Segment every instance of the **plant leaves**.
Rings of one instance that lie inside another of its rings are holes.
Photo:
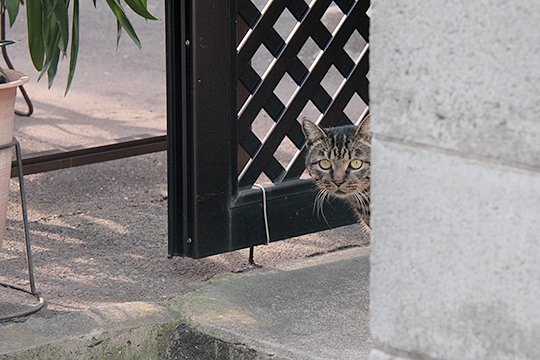
[[[43,67],[38,78],[38,82],[46,72],[48,72],[51,62],[53,58],[54,49],[59,47],[59,43],[60,37],[58,25],[54,19],[52,19],[48,22],[45,22],[44,25],[50,24],[50,25],[45,27],[47,28],[45,39],[47,46],[45,54],[45,59]]]
[[[113,12],[116,17],[118,21],[121,25],[126,31],[136,45],[137,47],[141,48],[141,44],[139,39],[136,33],[129,20],[126,16],[124,11],[120,5],[116,0],[106,0],[109,6]]]
[[[55,0],[53,11],[57,23],[60,30],[61,40],[60,45],[61,43],[61,48],[64,53],[67,51],[67,47],[69,42],[69,29],[68,8],[65,0]]]
[[[43,30],[42,5],[41,0],[27,0],[26,6],[27,18],[28,39],[31,58],[34,66],[39,72],[43,68],[44,54]]]
[[[151,14],[150,14],[147,9],[147,5],[145,1],[143,0],[125,0],[125,1],[130,8],[136,13],[146,19],[153,20],[160,20]]]
[[[19,11],[19,0],[6,0],[5,2],[7,10],[9,17],[9,21],[10,27],[12,27],[17,16]]]
[[[117,28],[116,49],[118,52],[118,49],[122,33],[122,27],[121,23],[117,20]]]
[[[50,89],[54,81],[55,76],[56,76],[61,48],[59,46],[55,46],[51,55],[50,63],[48,69],[47,68],[48,88]]]
[[[55,39],[56,33],[54,31],[55,27],[57,30],[57,24],[52,14],[52,8],[53,4],[48,1],[42,2],[43,9],[43,15],[44,13],[43,19],[45,19],[43,23],[43,31],[42,35],[44,43],[45,51],[45,64],[47,61],[47,54],[50,54],[52,49],[51,45],[51,41]],[[43,66],[46,68],[46,65]]]
[[[66,96],[71,86],[76,67],[78,55],[79,43],[79,0],[73,0],[73,7],[72,30],[71,44],[70,59],[69,70],[65,94]]]

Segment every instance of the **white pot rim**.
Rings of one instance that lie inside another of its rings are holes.
[[[20,86],[28,82],[29,78],[27,75],[19,71],[14,70],[10,69],[4,69],[9,78],[10,79],[14,79],[9,82],[4,84],[0,84],[0,90]]]

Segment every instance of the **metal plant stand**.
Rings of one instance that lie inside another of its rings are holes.
[[[4,145],[0,145],[0,150],[9,149],[15,146],[16,154],[19,183],[21,204],[25,239],[30,291],[20,287],[0,282],[1,286],[11,289],[27,293],[33,296],[38,300],[38,304],[30,309],[6,315],[0,317],[0,321],[11,319],[28,315],[37,312],[45,306],[46,302],[44,298],[37,293],[35,286],[33,270],[33,265],[30,236],[29,232],[27,211],[26,202],[26,196],[24,184],[21,149],[19,143],[14,137],[11,142]]]

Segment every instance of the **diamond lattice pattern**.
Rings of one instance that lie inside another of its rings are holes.
[[[366,14],[370,0],[315,0],[309,3],[302,0],[238,0],[239,38],[237,52],[239,87],[244,93],[238,99],[238,141],[249,157],[239,176],[239,186],[243,188],[250,187],[257,181],[265,180],[275,184],[284,181],[298,179],[304,171],[304,139],[299,120],[305,116],[325,126],[343,125],[357,122],[368,110],[368,81],[366,77],[369,68],[368,57],[369,18]]]

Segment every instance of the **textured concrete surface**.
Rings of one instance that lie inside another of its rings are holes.
[[[416,1],[392,1],[374,1],[370,37],[371,110],[374,121],[372,208],[373,240],[371,281],[372,335],[376,349],[371,354],[371,360],[410,359],[481,360],[540,359],[540,291],[540,267],[535,255],[540,251],[540,176],[539,67],[539,3],[531,0],[518,3],[495,1],[472,2]]]
[[[214,283],[189,295],[185,305],[185,314],[191,319],[191,325],[196,328],[232,343],[247,343],[266,352],[289,359],[302,360],[316,360],[367,359],[371,346],[369,331],[369,252],[365,249],[359,249],[350,254],[355,256],[345,260],[341,254],[338,262],[318,262],[294,269],[287,269],[261,275],[248,276]]]
[[[26,181],[31,233],[33,242],[34,262],[37,288],[49,302],[49,307],[61,311],[75,310],[121,302],[152,301],[180,296],[218,275],[245,270],[257,271],[248,265],[248,250],[243,250],[197,260],[178,257],[167,259],[167,224],[166,157],[165,152],[75,168],[27,176]],[[306,258],[353,246],[366,245],[359,226],[354,225],[273,243],[268,246],[256,247],[255,261],[264,268],[293,263]],[[27,281],[20,210],[17,195],[17,181],[12,180],[5,245],[0,251],[0,281],[26,286]],[[5,309],[5,293],[0,287],[0,316]],[[8,303],[21,303],[18,296]]]
[[[0,326],[0,359],[184,359],[188,360],[235,359],[313,360],[320,359],[366,359],[370,349],[368,301],[369,249],[353,249],[305,260],[293,266],[286,266],[255,274],[246,273],[216,278],[206,286],[183,297],[153,302],[136,302],[110,305],[74,312],[43,311],[21,322],[12,322]]]
[[[540,104],[537,100],[540,89],[540,70],[538,66],[540,47],[540,2],[533,0],[514,2],[490,1],[470,1],[448,2],[443,0],[423,1],[392,1],[373,2],[370,53],[372,66],[370,70],[371,82],[371,109],[378,113],[379,121],[373,122],[376,133],[500,160],[504,162],[513,162],[540,167],[540,121]]]
[[[403,357],[399,356],[394,356],[379,350],[373,350],[370,354],[369,360],[410,360],[410,358]],[[425,358],[423,359],[430,360],[426,358]]]
[[[375,175],[373,190],[377,195],[373,203],[374,249],[372,257],[372,311],[373,317],[372,330],[375,338],[382,343],[408,351],[417,351],[442,359],[540,359],[539,329],[540,267],[535,257],[540,250],[538,239],[540,232],[540,173],[497,166],[441,152],[379,140],[374,143],[375,160],[380,165]],[[395,179],[401,179],[399,186],[395,186]]]

